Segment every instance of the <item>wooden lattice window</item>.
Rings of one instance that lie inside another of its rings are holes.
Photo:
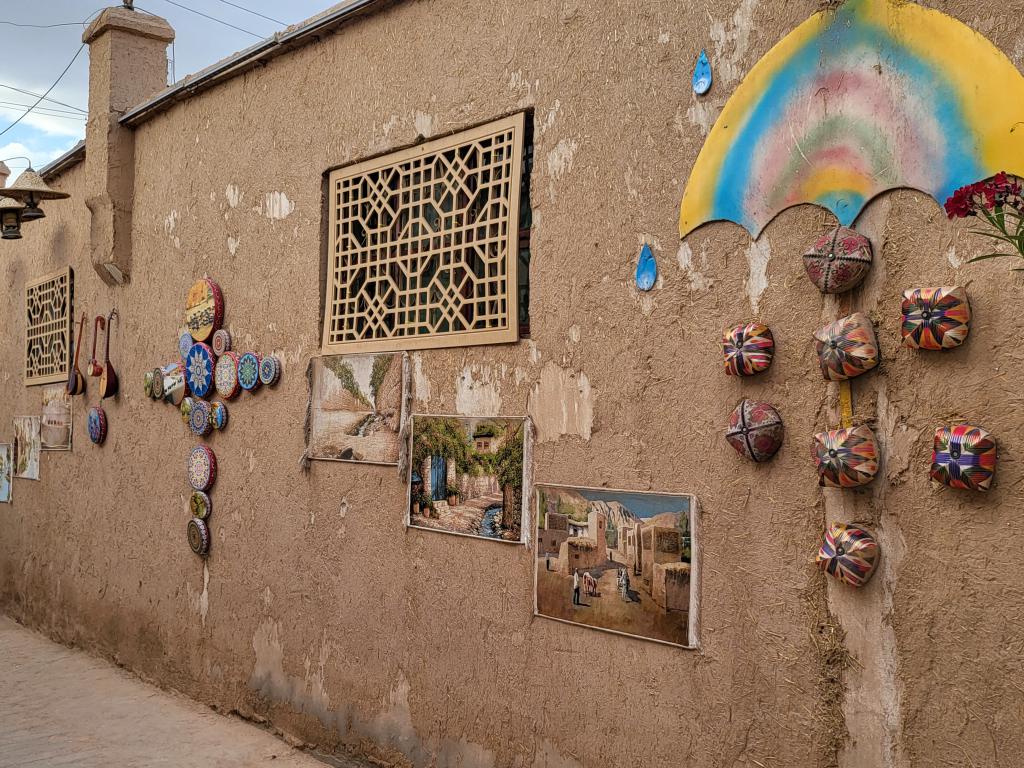
[[[518,114],[474,129],[331,172],[328,179],[329,230],[322,348],[325,353],[376,351],[516,342],[519,332],[520,203],[524,148],[524,114]]]
[[[53,383],[66,380],[69,373],[73,310],[73,270],[69,266],[59,272],[43,277],[26,285],[25,302],[26,331],[25,348],[25,385]]]

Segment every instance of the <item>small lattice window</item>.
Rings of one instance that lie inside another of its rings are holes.
[[[25,351],[25,385],[53,383],[66,380],[69,373],[73,307],[73,270],[69,267],[61,271],[31,282],[26,286],[25,301],[26,330]]]
[[[331,172],[328,179],[329,228],[322,351],[328,353],[394,350],[510,342],[519,339],[520,299],[526,300],[518,266],[524,261],[520,211],[524,157],[524,114],[518,114],[471,130]]]

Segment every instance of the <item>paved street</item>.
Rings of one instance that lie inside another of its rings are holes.
[[[188,699],[152,687],[107,662],[57,644],[0,615],[0,768],[55,768],[59,766],[118,768],[152,767],[197,768],[249,768],[266,765],[278,768],[324,768],[324,764],[294,749],[272,735],[239,719],[224,717]]]

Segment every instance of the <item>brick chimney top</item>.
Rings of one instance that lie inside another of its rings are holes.
[[[109,30],[120,30],[136,35],[169,43],[174,39],[175,35],[173,28],[162,18],[137,12],[124,7],[110,7],[103,10],[90,24],[83,33],[82,40],[85,44],[90,44],[103,33]]]

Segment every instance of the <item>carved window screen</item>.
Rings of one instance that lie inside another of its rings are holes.
[[[524,139],[524,114],[518,114],[481,127],[331,172],[328,181],[330,222],[322,347],[325,354],[396,350],[512,342],[518,340],[518,301],[519,215]]]
[[[25,344],[25,385],[32,385],[52,383],[66,380],[69,374],[73,316],[73,270],[69,267],[27,284],[25,298],[26,335]]]

